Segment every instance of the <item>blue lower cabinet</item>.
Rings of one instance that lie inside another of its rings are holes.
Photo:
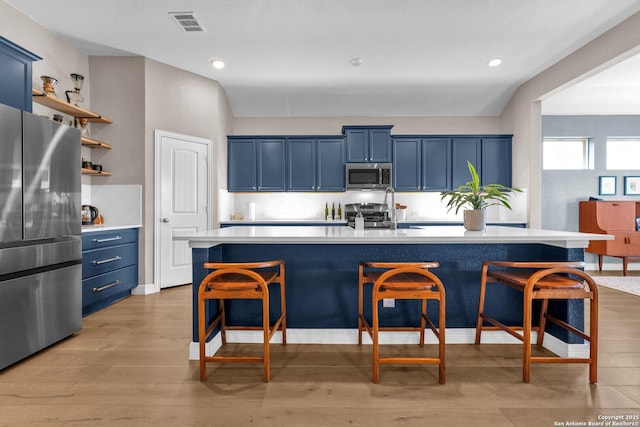
[[[137,286],[137,265],[133,265],[121,269],[82,280],[83,317],[108,306],[121,299],[130,295],[133,287]]]
[[[83,316],[87,315],[106,307],[131,294],[131,289],[138,285],[138,229],[123,229],[122,230],[84,233],[82,237],[83,250],[82,255],[82,296]]]

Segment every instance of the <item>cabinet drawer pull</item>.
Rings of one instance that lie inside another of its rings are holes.
[[[113,282],[100,287],[96,287],[92,288],[92,292],[95,293],[97,293],[105,290],[118,285],[122,283],[122,281],[121,280],[117,280]]]
[[[91,242],[96,243],[100,243],[112,241],[120,240],[123,238],[120,236],[114,236],[116,237],[101,239],[92,239]]]
[[[90,263],[94,266],[95,266],[111,262],[118,261],[122,259],[123,258],[119,256],[115,256],[115,257],[107,259],[95,261],[97,260],[95,260]]]

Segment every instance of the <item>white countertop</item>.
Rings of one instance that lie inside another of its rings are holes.
[[[124,229],[137,228],[141,228],[141,225],[118,225],[120,226],[112,225],[90,225],[88,226],[82,226],[82,234],[86,233],[102,231],[108,231]]]
[[[258,219],[254,220],[238,220],[220,221],[220,225],[245,225],[260,224],[258,225],[269,224],[279,225],[288,224],[301,224],[299,225],[312,224],[316,225],[319,224],[335,225],[339,224],[346,225],[347,221],[345,220],[330,220],[316,219],[318,220],[310,219],[265,219],[261,220]],[[432,224],[463,224],[463,219],[448,219],[411,219],[398,221],[398,224],[423,224],[427,225]],[[499,221],[488,221],[488,223],[499,225],[500,224],[524,224],[524,221],[512,220]]]
[[[594,234],[501,226],[488,226],[485,231],[467,231],[461,226],[428,226],[410,229],[389,230],[385,229],[370,229],[358,231],[346,226],[319,226],[315,227],[301,226],[241,226],[214,229],[194,235],[174,236],[174,240],[188,241],[190,246],[196,248],[206,248],[226,243],[255,244],[476,244],[539,243],[566,248],[585,248],[591,240],[612,240],[613,236],[601,234]]]
[[[241,225],[264,224],[272,224],[276,225],[289,224],[298,224],[302,225],[309,224],[316,224],[339,225],[346,225],[348,221],[344,220],[305,219],[257,219],[255,220],[238,220],[220,221],[220,224],[229,225]]]

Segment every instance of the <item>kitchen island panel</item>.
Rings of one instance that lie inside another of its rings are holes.
[[[475,328],[481,267],[484,260],[502,260],[519,261],[530,260],[583,261],[583,248],[563,248],[536,243],[514,244],[330,244],[242,244],[228,243],[205,248],[193,248],[193,284],[199,284],[208,271],[203,268],[204,262],[213,260],[242,262],[273,259],[285,259],[287,295],[287,324],[289,328],[357,329],[357,274],[359,261],[439,261],[440,267],[433,270],[444,283],[447,297],[447,328]],[[491,293],[487,303],[487,312],[496,313],[500,321],[516,323],[522,320],[522,294],[503,285],[490,288]],[[384,308],[380,321],[389,326],[404,324],[417,325],[419,308],[416,301],[396,301],[395,308]],[[229,324],[260,324],[261,307],[250,301],[229,301]],[[551,303],[551,312],[578,325],[583,323],[583,301],[560,301]],[[194,314],[193,321],[193,340],[197,343],[197,285],[193,289]],[[562,331],[549,328],[549,332],[566,342],[580,342]],[[274,320],[278,311],[278,298],[273,298],[272,315]],[[208,307],[210,320],[218,309],[213,302]],[[429,312],[436,316],[437,304],[430,303]]]

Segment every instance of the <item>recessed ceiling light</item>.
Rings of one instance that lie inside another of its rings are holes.
[[[361,58],[355,57],[353,59],[352,57],[349,61],[350,64],[355,67],[360,67],[358,66],[362,65],[363,61]]]
[[[212,66],[217,69],[222,69],[226,66],[225,65],[224,61],[220,60],[213,60],[212,62]]]
[[[495,58],[493,59],[492,59],[488,62],[488,66],[492,67],[496,67],[500,65],[502,62],[503,61],[499,58]]]

